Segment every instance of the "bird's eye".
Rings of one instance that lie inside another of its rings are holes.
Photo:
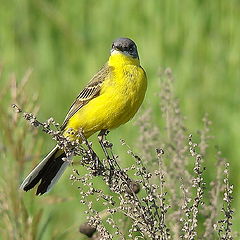
[[[133,51],[133,47],[130,47],[129,50],[131,53]]]

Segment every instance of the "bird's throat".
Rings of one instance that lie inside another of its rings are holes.
[[[130,56],[128,56],[120,52],[114,51],[109,58],[108,64],[109,66],[113,66],[114,68],[114,66],[127,65],[134,65],[139,66],[140,64],[140,62],[138,58],[133,58]]]

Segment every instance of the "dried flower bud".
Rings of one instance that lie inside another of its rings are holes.
[[[133,180],[130,184],[130,185],[126,190],[127,193],[132,194],[133,191],[136,195],[140,190],[141,188],[140,189],[140,184],[134,181]]]
[[[89,238],[93,236],[93,235],[96,231],[96,228],[91,226],[91,225],[88,224],[90,223],[86,223],[82,224],[79,228],[79,232],[83,234],[84,234],[89,237]]]

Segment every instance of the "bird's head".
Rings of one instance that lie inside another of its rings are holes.
[[[137,48],[136,44],[130,39],[128,38],[117,38],[112,44],[111,52],[111,56],[115,54],[119,54],[120,53],[126,55],[126,56],[139,59]]]

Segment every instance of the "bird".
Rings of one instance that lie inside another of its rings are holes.
[[[112,44],[108,61],[92,78],[82,91],[81,91],[72,104],[61,126],[61,134],[65,137],[72,141],[76,140],[76,136],[68,130],[82,131],[86,139],[95,133],[99,132],[99,139],[104,135],[106,131],[116,128],[132,119],[142,104],[147,88],[147,76],[145,70],[141,67],[137,47],[134,41],[128,38],[117,38]],[[47,155],[30,173],[20,185],[20,189],[27,191],[33,188],[38,184],[36,195],[42,195],[50,191],[59,179],[71,161],[66,161],[66,153],[57,144]]]

